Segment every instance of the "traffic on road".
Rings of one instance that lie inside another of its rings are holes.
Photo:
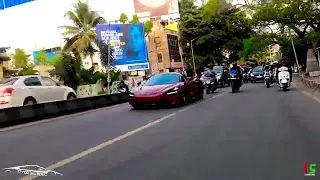
[[[48,122],[25,126],[15,129],[1,130],[0,135],[0,142],[2,147],[0,151],[0,167],[11,168],[10,172],[6,170],[0,171],[0,179],[10,180],[24,177],[44,179],[139,179],[208,179],[212,178],[223,179],[278,179],[302,179],[304,164],[318,162],[320,158],[319,151],[319,125],[318,102],[302,94],[298,88],[291,87],[289,91],[284,92],[276,86],[266,88],[262,82],[252,84],[242,84],[239,92],[234,94],[231,87],[219,88],[213,93],[203,95],[203,100],[199,100],[184,106],[168,108],[160,107],[135,110],[127,103],[55,119]],[[183,86],[180,81],[183,76],[177,73],[167,73],[145,82],[140,92],[166,93],[178,87],[177,94],[183,87],[192,88],[187,86]],[[15,166],[36,165],[37,169],[25,169],[16,170]],[[172,76],[178,79],[171,78],[172,87],[167,85],[166,76]],[[151,90],[143,91],[148,85]],[[139,97],[135,91],[134,96]],[[162,82],[161,86],[156,82]]]

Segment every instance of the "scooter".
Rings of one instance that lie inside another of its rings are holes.
[[[230,73],[230,79],[229,77],[231,85],[232,93],[239,92],[241,83],[236,71],[234,70],[233,69]]]
[[[200,79],[202,81],[207,94],[213,93],[217,88],[218,86],[218,84],[217,80],[215,76],[209,73],[205,72]]]
[[[290,70],[287,67],[283,66],[277,70],[279,71],[278,76],[279,87],[283,89],[283,91],[286,91],[290,86],[290,74],[288,70]]]

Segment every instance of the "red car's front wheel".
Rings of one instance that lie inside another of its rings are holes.
[[[188,100],[185,94],[183,92],[181,95],[180,102],[180,106],[184,106],[188,104]]]

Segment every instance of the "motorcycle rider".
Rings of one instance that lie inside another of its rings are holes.
[[[237,73],[240,79],[241,84],[239,85],[242,85],[242,79],[243,77],[241,68],[237,65],[237,61],[235,61],[232,63],[232,67],[230,68],[230,72],[233,70],[235,70]]]
[[[209,63],[206,68],[205,73],[208,73],[215,77],[216,74],[214,70],[213,71],[213,67],[214,67],[212,63]]]
[[[292,67],[288,64],[290,63],[285,62],[287,61],[282,60],[281,63],[278,63],[277,72],[276,70],[276,75],[277,79],[276,77],[278,83],[279,83],[278,80],[278,73],[279,73],[278,69],[282,67],[287,67],[288,69],[288,71],[290,75],[290,82],[292,82],[292,76],[293,72]]]

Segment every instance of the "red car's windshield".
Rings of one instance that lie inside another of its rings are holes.
[[[145,86],[151,86],[160,85],[171,84],[175,84],[181,81],[180,80],[181,75],[177,74],[171,74],[167,73],[169,74],[161,74],[153,76],[148,80],[146,82],[144,85]]]

